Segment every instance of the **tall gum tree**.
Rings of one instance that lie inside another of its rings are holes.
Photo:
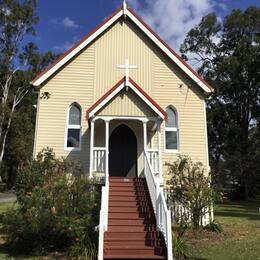
[[[35,34],[34,26],[39,20],[35,12],[36,10],[37,0],[26,0],[22,1],[16,0],[2,0],[0,4],[0,92],[0,146],[0,165],[3,160],[7,137],[12,121],[14,113],[16,109],[30,89],[28,81],[18,81],[17,77],[18,72],[28,67],[27,60],[25,54],[26,49],[23,45],[24,37],[29,34]],[[18,58],[23,55],[23,58]]]
[[[216,175],[221,179],[227,176],[231,176],[233,180],[239,183],[244,191],[244,197],[248,198],[250,191],[256,184],[254,177],[258,174],[256,165],[259,160],[259,151],[254,151],[256,145],[255,132],[259,131],[260,115],[260,8],[254,7],[249,7],[246,11],[234,10],[221,22],[214,13],[205,16],[197,26],[189,31],[181,47],[181,52],[185,58],[196,63],[199,72],[215,87],[215,91],[209,99],[207,106],[208,110],[208,118],[209,138],[211,163]]]

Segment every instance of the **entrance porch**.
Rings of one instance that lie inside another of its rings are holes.
[[[90,125],[90,177],[95,177],[103,181],[110,176],[118,176],[130,178],[144,176],[145,168],[145,164],[146,156],[151,166],[153,175],[161,181],[162,181],[161,145],[161,126],[162,120],[156,117],[152,118],[144,117],[130,117],[118,116],[114,117],[108,116],[98,116],[91,118]]]

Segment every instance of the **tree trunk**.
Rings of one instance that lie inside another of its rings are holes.
[[[0,150],[0,164],[2,163],[4,155],[6,143],[7,136],[9,132],[12,120],[13,115],[15,108],[15,101],[12,106],[12,110],[11,110],[7,125],[6,129],[3,133],[2,131],[2,140]]]

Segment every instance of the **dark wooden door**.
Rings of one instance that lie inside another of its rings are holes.
[[[137,177],[137,141],[135,135],[131,129],[127,125],[122,124],[115,129],[112,133],[109,140],[109,176],[133,177]]]

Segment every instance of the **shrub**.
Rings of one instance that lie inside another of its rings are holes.
[[[221,224],[215,221],[211,221],[210,223],[205,226],[204,227],[205,230],[212,232],[221,233],[223,232],[223,228],[222,228]]]
[[[169,173],[171,177],[170,181],[167,183],[171,186],[170,189],[171,191],[170,198],[174,204],[175,203],[182,205],[189,212],[193,228],[198,229],[200,225],[202,219],[209,211],[216,197],[216,194],[213,190],[210,185],[210,177],[206,173],[202,163],[198,162],[194,162],[187,156],[179,156],[177,161],[172,164],[168,164]]]
[[[82,177],[81,172],[81,168],[78,163],[73,162],[62,159],[57,159],[51,150],[46,149],[28,166],[20,170],[17,177],[16,189],[18,208],[9,210],[3,217],[3,231],[6,236],[7,241],[18,248],[30,251],[62,250],[77,245],[75,244],[88,247],[90,240],[92,244],[97,244],[97,232],[94,231],[94,227],[98,224],[98,218],[99,192],[97,186],[94,182]]]
[[[180,260],[181,259],[186,259],[187,257],[188,252],[188,248],[186,240],[181,236],[174,236],[172,240],[173,250],[173,254],[175,258],[176,259]]]

